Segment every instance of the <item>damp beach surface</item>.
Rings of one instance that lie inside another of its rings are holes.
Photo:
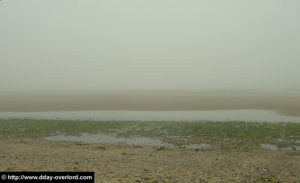
[[[26,93],[20,94],[16,93],[6,94],[0,94],[0,119],[36,119],[59,120],[82,120],[105,121],[236,121],[259,122],[300,122],[300,96],[299,92],[286,93],[280,92],[228,91],[174,91],[134,91],[90,92],[50,93]]]

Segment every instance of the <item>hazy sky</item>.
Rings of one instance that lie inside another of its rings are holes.
[[[0,91],[51,90],[71,90],[132,89],[187,89],[276,88],[300,88],[300,0],[189,0],[48,0],[1,0],[0,5]]]

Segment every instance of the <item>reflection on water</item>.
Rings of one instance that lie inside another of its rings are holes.
[[[46,140],[57,141],[73,141],[91,143],[100,143],[119,144],[142,145],[151,146],[161,146],[172,147],[172,145],[168,143],[167,143],[160,141],[162,140],[143,137],[129,137],[131,138],[117,137],[112,134],[100,134],[102,133],[95,134],[83,133],[79,135],[81,136],[70,136],[62,135],[50,136],[45,138]]]
[[[261,148],[274,151],[279,149],[280,148],[276,145],[268,144],[260,144]]]
[[[280,150],[296,151],[300,151],[300,146],[291,146],[284,148],[280,148],[276,145],[270,144],[260,144],[261,148],[264,149],[273,151]]]
[[[183,146],[183,147],[190,149],[201,150],[205,150],[211,148],[211,145],[209,144],[191,144]]]
[[[217,110],[213,111],[68,111],[46,112],[0,112],[0,119],[37,119],[60,120],[84,120],[107,121],[132,121],[130,120],[137,121],[199,121],[203,120],[208,121],[254,121],[263,122],[261,121],[270,122],[300,122],[300,117],[295,117],[279,115],[279,114],[272,111],[260,110]]]

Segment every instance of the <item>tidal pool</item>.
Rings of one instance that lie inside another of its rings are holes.
[[[270,144],[260,144],[261,148],[264,149],[273,151],[280,150],[296,151],[300,151],[300,146],[291,146],[284,148],[280,148],[276,145]]]
[[[82,133],[81,135],[75,136],[60,135],[50,136],[45,138],[46,140],[57,141],[72,141],[90,143],[99,143],[120,144],[138,145],[149,146],[158,146],[171,147],[174,145],[167,143],[166,143],[158,139],[154,139],[145,137],[131,137],[127,138],[123,137],[117,137],[116,135],[112,134],[104,134],[100,133],[96,134]]]

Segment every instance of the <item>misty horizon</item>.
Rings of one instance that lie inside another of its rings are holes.
[[[179,1],[139,1],[135,0],[123,1],[118,0],[108,1],[47,1],[30,0],[26,1],[0,1],[0,92],[28,91],[127,90],[212,90],[217,89],[224,90],[239,89],[246,90],[250,89],[267,90],[289,88],[299,89],[300,67],[300,44],[299,1],[291,0],[282,2],[278,0],[256,1],[191,1],[187,2]]]

